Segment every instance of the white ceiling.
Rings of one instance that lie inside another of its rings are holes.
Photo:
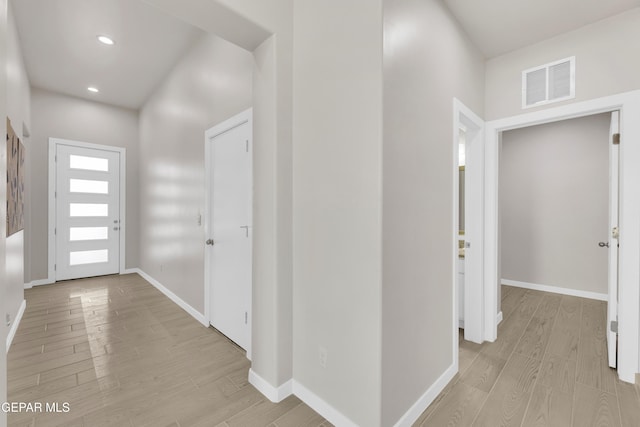
[[[444,0],[447,5],[475,43],[488,59],[522,47],[526,46],[640,6],[640,0]]]
[[[184,53],[204,32],[167,15],[138,0],[10,0],[11,8],[16,19],[21,46],[30,82],[34,86],[70,95],[134,109],[138,109]],[[97,41],[96,35],[107,35],[116,41],[115,46],[105,46]],[[98,94],[89,93],[86,88],[92,85],[100,89]]]
[[[15,17],[28,75],[33,86],[114,105],[138,109],[184,53],[204,32],[170,16],[140,0],[9,0]],[[488,59],[625,11],[640,6],[640,0],[443,0]],[[95,39],[100,33],[115,38],[116,46],[104,46]],[[101,90],[98,94],[89,93],[86,88],[92,84]]]

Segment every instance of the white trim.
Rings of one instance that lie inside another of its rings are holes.
[[[48,273],[47,280],[55,283],[55,268],[54,268],[56,256],[55,241],[54,231],[56,226],[56,206],[55,202],[56,180],[56,167],[54,166],[55,162],[56,148],[53,138],[49,138],[48,157]]]
[[[335,426],[344,427],[358,427],[358,424],[354,422],[313,392],[294,379],[293,381],[293,393],[311,408]]]
[[[135,274],[139,272],[141,270],[138,268],[128,268],[130,269],[125,269],[125,270],[120,272],[120,275]]]
[[[145,272],[138,268],[134,269],[129,269],[133,272],[135,272],[156,288],[166,296],[189,314],[204,326],[207,327],[210,325],[204,315],[199,312],[175,294],[154,278]]]
[[[94,149],[113,152],[117,152],[119,156],[120,181],[119,186],[119,209],[120,221],[119,225],[120,229],[119,240],[119,271],[121,274],[125,271],[126,253],[126,148],[121,147],[96,144],[59,138],[49,137],[49,148],[48,167],[49,171],[48,190],[48,280],[48,284],[55,283],[55,270],[56,250],[54,230],[56,226],[56,208],[54,195],[56,190],[56,165],[55,161],[56,149],[57,144],[72,146],[82,148]]]
[[[495,300],[500,277],[498,270],[499,243],[497,239],[499,227],[498,218],[498,184],[499,162],[498,151],[499,135],[502,131],[619,110],[621,135],[620,152],[620,213],[619,292],[619,324],[618,375],[622,381],[634,382],[636,373],[640,370],[639,344],[640,320],[640,262],[640,220],[640,170],[637,166],[640,162],[640,123],[637,119],[640,115],[640,89],[630,92],[564,105],[492,121],[486,123],[485,192],[485,294],[489,297],[485,302],[485,312],[496,312],[497,301]],[[487,339],[491,341],[497,333],[497,324],[487,325]]]
[[[253,109],[250,108],[220,123],[205,131],[204,139],[205,159],[205,185],[204,232],[205,240],[211,238],[211,232],[212,228],[211,219],[212,211],[209,183],[211,183],[213,175],[211,160],[211,139],[243,124],[248,123],[250,131],[249,136],[249,144],[251,151],[250,167],[253,181],[253,156],[254,152],[253,147]],[[204,318],[206,319],[207,325],[211,324],[210,294],[211,274],[212,267],[210,253],[205,245],[204,262]],[[252,302],[250,302],[249,311],[249,329],[250,339],[246,351],[247,358],[252,361],[252,348],[253,336],[252,329],[253,313]],[[250,232],[250,240],[251,250],[253,253],[253,232]],[[252,181],[251,194],[251,203],[253,204],[254,197],[253,190],[253,183]],[[253,224],[252,212],[253,207],[250,212],[249,223]],[[252,273],[252,283],[253,281],[253,271]]]
[[[260,376],[251,368],[249,371],[248,379],[249,383],[255,387],[255,388],[272,402],[277,403],[282,401],[293,393],[293,380],[291,379],[278,387],[277,388],[273,386],[267,381]]]
[[[574,296],[584,298],[602,301],[607,301],[609,296],[605,293],[599,293],[579,290],[552,285],[544,285],[505,279],[501,279],[501,283],[505,285],[521,288],[535,290],[564,295]]]
[[[6,352],[8,353],[11,345],[21,321],[26,308],[26,300],[23,299],[19,309],[14,319],[6,339]]]
[[[47,285],[55,283],[55,281],[51,279],[47,278],[46,279],[42,279],[34,280],[30,282],[24,284],[24,289],[30,289],[37,286]]]
[[[120,245],[119,252],[119,271],[121,275],[126,269],[126,227],[127,225],[126,210],[126,149],[122,148],[120,152],[120,163],[119,168],[120,172],[119,205],[120,212],[119,213],[119,221],[118,225],[119,229],[119,241]]]
[[[343,427],[357,427],[357,424],[310,390],[292,378],[276,388],[259,375],[253,369],[249,369],[248,382],[272,402],[276,403],[280,402],[292,394],[296,395],[302,401],[334,425]],[[416,420],[420,415],[437,396],[456,373],[452,365],[445,373],[411,409],[411,411],[420,403],[422,407],[424,397],[429,393],[430,400],[425,404],[423,409],[416,413]],[[441,381],[446,374],[448,377],[441,385]],[[414,416],[413,412],[408,416]],[[438,391],[434,390],[439,387]],[[403,418],[407,417],[406,413]]]
[[[498,325],[502,322],[503,318],[503,312],[501,311],[497,314],[496,319],[496,324]],[[459,319],[458,324],[459,329],[464,329],[464,324],[465,324],[464,320],[460,320]]]
[[[398,427],[411,426],[421,415],[444,389],[456,374],[458,370],[457,366],[451,365],[412,406],[393,426]]]

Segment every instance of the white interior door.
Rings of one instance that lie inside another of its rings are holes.
[[[251,236],[252,232],[251,221],[252,197],[251,125],[246,121],[208,139],[210,146],[211,182],[209,186],[211,206],[211,223],[209,239],[210,248],[210,323],[245,350],[249,351],[251,335],[251,295],[252,275]]]
[[[464,339],[478,343],[483,342],[482,322],[483,312],[482,302],[484,297],[483,292],[484,275],[483,270],[484,238],[483,229],[484,211],[483,196],[484,150],[482,136],[482,129],[470,121],[466,124],[465,163],[465,244],[464,271]]]
[[[119,192],[120,184],[120,152],[111,151],[60,144],[56,144],[55,172],[55,217],[55,280],[63,280],[119,273],[120,219]]]
[[[609,150],[609,169],[610,173],[609,186],[609,220],[608,265],[608,300],[607,331],[608,353],[609,366],[613,368],[617,367],[617,331],[618,309],[618,258],[619,252],[617,235],[619,215],[619,144],[619,111],[613,111],[611,119]],[[618,142],[613,140],[618,138]]]

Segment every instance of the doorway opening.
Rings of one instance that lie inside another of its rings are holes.
[[[618,227],[618,146],[613,143],[614,135],[618,134],[618,112],[614,111],[505,131],[500,134],[499,216],[500,284],[605,301],[609,300],[609,318],[617,321],[618,249],[617,237],[610,232]],[[610,367],[616,367],[615,345],[609,359]],[[608,328],[610,337],[606,337],[610,344],[616,342],[615,333]],[[543,331],[540,342],[544,345],[545,335]],[[605,322],[604,311],[602,314],[602,328]]]
[[[454,354],[457,360],[458,328],[464,326],[464,340],[482,343],[483,315],[482,307],[484,274],[483,269],[484,236],[483,223],[484,219],[483,188],[484,162],[484,122],[459,100],[454,99],[454,126],[453,130],[454,182],[453,196],[454,208],[454,227],[453,231],[454,247],[453,259],[454,279]]]
[[[458,302],[458,325],[460,329],[464,329],[464,284],[465,234],[465,167],[466,161],[465,157],[466,147],[466,128],[462,124],[459,130],[458,159],[458,233],[457,247],[458,249],[457,268],[457,282],[456,287],[458,294],[457,300]]]
[[[485,211],[485,280],[484,287],[485,299],[483,309],[486,313],[496,312],[498,305],[498,288],[501,280],[499,265],[500,255],[499,224],[499,144],[501,132],[530,126],[614,111],[619,111],[620,130],[619,163],[619,217],[618,304],[618,352],[617,365],[618,375],[621,380],[634,383],[639,367],[638,356],[640,293],[637,284],[640,280],[640,266],[637,261],[640,256],[640,224],[637,220],[640,215],[640,172],[636,166],[640,161],[640,146],[632,142],[640,139],[640,126],[634,118],[640,113],[640,90],[533,112],[486,123],[485,146],[485,178],[484,189]],[[497,338],[497,323],[489,315],[484,334],[484,340],[493,341]]]

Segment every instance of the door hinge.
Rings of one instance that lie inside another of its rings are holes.
[[[618,333],[618,322],[617,320],[615,321],[611,321],[610,326],[610,328],[611,332],[616,333]]]
[[[57,228],[54,228],[54,235],[57,235]]]
[[[54,264],[54,271],[57,271],[57,264]]]
[[[248,324],[248,312],[245,312],[245,324]]]
[[[250,141],[246,140],[246,151],[248,154],[249,150],[249,142]]]
[[[620,143],[620,133],[614,133],[612,137],[612,141],[614,145],[619,145]]]

